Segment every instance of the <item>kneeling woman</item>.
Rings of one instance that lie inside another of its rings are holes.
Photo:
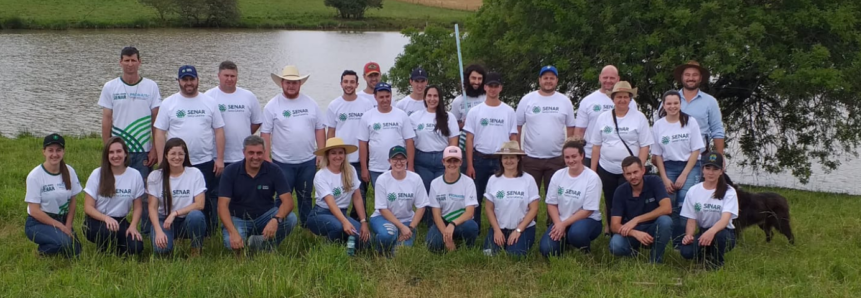
[[[443,149],[442,162],[445,168],[444,174],[431,182],[428,198],[434,224],[429,229],[426,238],[427,245],[431,251],[439,252],[445,250],[452,251],[456,249],[455,239],[463,239],[468,247],[472,247],[479,233],[478,225],[473,219],[473,215],[478,204],[474,181],[470,177],[461,174],[460,170],[462,163],[462,154],[460,148],[456,146],[450,146]]]
[[[704,182],[695,185],[688,190],[681,213],[683,217],[688,218],[685,233],[680,250],[682,256],[687,259],[705,260],[707,268],[714,269],[720,268],[724,263],[725,253],[732,249],[736,242],[732,220],[738,217],[738,199],[736,191],[725,180],[723,173],[724,158],[721,154],[714,152],[709,152],[702,155],[703,172]],[[695,234],[698,228],[699,232]]]
[[[585,142],[581,140],[568,140],[563,147],[563,157],[567,167],[556,171],[550,181],[546,194],[545,201],[547,205],[548,215],[553,223],[540,240],[539,247],[541,254],[545,256],[557,256],[561,254],[565,246],[571,245],[585,252],[590,252],[590,243],[601,234],[601,214],[599,210],[602,186],[599,176],[583,164]]]
[[[323,157],[320,165],[321,169],[316,174],[314,180],[316,203],[308,218],[308,229],[316,235],[325,236],[331,241],[345,241],[350,235],[361,239],[356,241],[357,248],[362,248],[369,240],[370,234],[360,188],[360,182],[356,169],[347,160],[348,154],[357,151],[357,146],[345,144],[341,138],[334,137],[327,140],[326,147],[318,150],[314,153]],[[351,202],[359,217],[360,223],[346,215]]]
[[[141,235],[136,227],[140,220],[143,206],[141,198],[145,191],[142,177],[138,171],[129,167],[128,147],[120,137],[111,137],[104,148],[100,168],[95,169],[88,178],[85,190],[85,234],[87,239],[96,244],[100,251],[105,252],[111,249],[118,254],[127,254],[132,255],[140,253],[143,249],[143,243]],[[131,223],[126,218],[129,212],[130,206],[133,210]]]
[[[151,232],[154,252],[159,255],[172,252],[175,237],[191,238],[191,257],[199,256],[202,250],[203,238],[207,228],[203,211],[206,188],[203,174],[198,169],[191,166],[186,143],[180,138],[172,138],[165,143],[163,162],[158,170],[153,171],[149,176],[147,182],[147,192],[149,196],[149,214],[151,222],[159,224],[153,224]]]
[[[80,183],[73,168],[64,163],[64,152],[65,143],[62,135],[52,134],[46,137],[43,142],[43,154],[45,158],[45,162],[33,169],[26,178],[26,188],[25,201],[28,205],[28,215],[25,225],[25,233],[28,239],[38,244],[38,252],[44,255],[52,255],[61,254],[67,257],[71,257],[79,255],[81,251],[81,244],[72,228],[74,219],[76,202],[75,196],[82,191]]]
[[[484,245],[485,253],[492,255],[504,248],[507,253],[517,256],[524,256],[535,242],[535,219],[538,210],[539,190],[533,177],[522,170],[522,156],[526,154],[519,148],[517,141],[509,141],[504,143],[496,155],[500,156],[501,169],[489,178],[485,195],[486,200],[485,207],[488,220],[492,228],[485,241]]]
[[[423,215],[428,204],[427,193],[419,175],[407,170],[407,158],[406,149],[400,145],[390,148],[389,155],[389,161],[392,169],[380,175],[374,186],[376,211],[372,215],[370,221],[372,230],[375,234],[373,242],[379,252],[389,256],[393,251],[395,244],[407,246],[412,246],[415,239],[415,229]]]

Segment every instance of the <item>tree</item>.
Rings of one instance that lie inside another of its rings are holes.
[[[336,8],[340,17],[346,19],[362,19],[366,10],[370,8],[382,9],[382,0],[324,0],[325,6]]]
[[[448,101],[461,93],[460,77],[456,52],[456,40],[453,32],[439,27],[431,26],[422,31],[414,29],[406,29],[401,32],[410,39],[409,45],[405,46],[404,53],[398,56],[393,67],[384,79],[390,80],[392,85],[406,96],[410,89],[409,78],[412,70],[420,66],[427,71],[429,84],[440,86],[442,92],[441,96]]]
[[[212,27],[227,26],[238,22],[240,15],[237,0],[138,0],[141,4],[155,9],[159,17],[162,22],[168,22],[168,15],[177,14],[182,22],[188,26],[200,27],[203,26]]]
[[[141,4],[153,8],[156,12],[163,23],[167,23],[167,16],[171,14],[176,12],[175,0],[137,0]]]
[[[560,91],[569,94],[575,103],[598,87],[598,74],[603,65],[614,64],[619,68],[621,77],[640,89],[636,100],[649,114],[657,107],[660,95],[667,90],[679,88],[672,77],[672,68],[694,58],[711,70],[712,78],[705,90],[718,98],[729,142],[738,142],[741,155],[731,159],[735,163],[774,173],[788,170],[804,184],[810,178],[812,161],[817,161],[828,171],[835,169],[846,154],[856,155],[861,135],[861,103],[858,99],[861,83],[856,79],[861,71],[861,6],[850,0],[803,0],[645,1],[623,0],[596,1],[576,0],[486,0],[475,16],[467,22],[468,36],[463,42],[465,56],[486,61],[486,65],[501,70],[506,80],[504,100],[514,104],[520,96],[534,89],[538,70],[542,65],[555,64],[560,70]],[[406,51],[403,58],[412,61],[429,61],[430,57],[411,57]]]

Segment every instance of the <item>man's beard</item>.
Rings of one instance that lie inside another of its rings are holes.
[[[467,97],[471,97],[476,98],[484,94],[485,94],[485,90],[483,88],[483,83],[477,90],[473,88],[471,84],[466,84],[465,88]]]

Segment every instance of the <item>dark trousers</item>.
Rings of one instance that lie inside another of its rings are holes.
[[[213,171],[215,165],[214,161],[210,161],[199,164],[193,166],[201,171],[204,177],[207,190],[205,193],[205,203],[203,212],[207,226],[206,232],[205,236],[209,236],[213,231],[217,231],[219,221],[217,213],[217,193],[219,181]]]
[[[562,156],[547,159],[528,157],[530,156],[524,156],[522,160],[523,164],[523,170],[534,178],[537,186],[544,188],[546,194],[551,179],[555,172],[565,167],[565,163]],[[552,223],[550,217],[546,215],[546,225],[549,227]]]
[[[367,206],[366,202],[366,198],[368,189],[368,182],[363,181],[359,176],[360,185],[359,189],[361,193],[363,210],[365,211],[365,217],[367,218],[369,215]],[[360,220],[357,211],[354,205],[349,213],[349,217],[354,219],[358,221]],[[361,176],[361,166],[360,162],[350,164],[357,170],[357,174]]]
[[[84,228],[86,239],[96,244],[100,252],[106,252],[111,251],[119,255],[136,255],[143,251],[144,245],[141,240],[136,240],[125,234],[129,228],[130,224],[125,217],[114,217],[113,219],[117,221],[120,228],[116,231],[110,231],[105,223],[88,216],[86,216]]]
[[[700,232],[694,238],[693,242],[687,245],[680,246],[680,254],[686,259],[695,259],[698,261],[704,261],[709,268],[714,269],[720,268],[725,263],[725,254],[734,248],[736,241],[735,235],[733,229],[724,229],[716,233],[710,246],[699,246],[699,239],[702,233],[709,228],[700,227]]]
[[[604,214],[609,215],[612,208],[612,204],[615,192],[618,186],[626,182],[622,174],[614,174],[607,171],[599,165],[597,173],[602,183],[603,195],[605,202],[605,207]],[[605,215],[606,221],[606,226],[609,230],[610,224],[610,217]]]
[[[491,156],[482,154],[477,151],[474,151],[473,162],[473,167],[475,171],[475,182],[477,193],[477,198],[479,205],[475,210],[474,216],[474,220],[478,225],[480,232],[481,230],[481,220],[482,208],[487,185],[490,177],[501,167],[499,159]]]

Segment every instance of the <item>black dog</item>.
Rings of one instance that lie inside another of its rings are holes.
[[[750,226],[757,225],[766,233],[766,241],[769,242],[773,239],[773,233],[772,228],[775,228],[781,233],[785,235],[788,239],[790,244],[794,244],[794,237],[791,230],[790,221],[789,205],[786,198],[776,193],[769,192],[761,193],[750,193],[734,186],[738,195],[739,211],[739,217],[734,221],[736,238],[741,234],[742,230]]]

